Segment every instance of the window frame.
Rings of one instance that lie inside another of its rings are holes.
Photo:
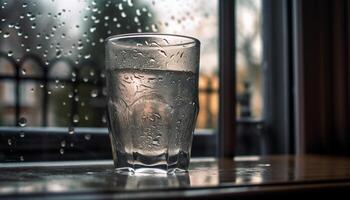
[[[290,17],[291,13],[291,2],[267,0],[263,2],[263,21],[264,25],[263,34],[263,46],[264,58],[263,67],[267,70],[263,72],[266,77],[264,84],[264,100],[266,103],[264,106],[264,117],[262,120],[242,119],[236,119],[236,61],[235,54],[236,50],[235,41],[235,17],[236,1],[226,0],[219,0],[219,30],[219,76],[220,80],[219,97],[219,121],[217,130],[196,129],[193,141],[192,156],[205,156],[228,157],[232,158],[235,154],[235,149],[237,132],[236,127],[241,126],[260,127],[263,131],[261,153],[265,154],[270,153],[280,153],[293,152],[294,147],[293,143],[292,124],[293,114],[291,106],[293,102],[287,98],[292,94],[292,87],[291,64],[292,46],[288,40],[292,38],[290,33],[291,25]],[[58,145],[63,141],[68,139],[76,142],[83,141],[81,144],[76,143],[77,147],[84,149],[90,149],[95,152],[92,156],[67,157],[71,159],[94,159],[111,158],[111,151],[109,147],[108,128],[75,128],[75,134],[71,135],[67,134],[68,128],[50,128],[46,127],[36,128],[22,128],[16,123],[17,127],[0,127],[0,142],[3,143],[0,152],[4,150],[7,142],[6,138],[18,137],[20,131],[24,131],[26,135],[22,140],[31,145],[31,150],[43,153],[46,160],[53,160],[60,159],[58,151],[60,147]],[[19,91],[16,86],[16,115],[16,119],[19,119]],[[274,109],[273,115],[268,115],[267,109],[269,111],[275,107],[272,102],[278,102],[282,100],[278,107],[283,109]],[[277,23],[269,23],[273,16],[277,16],[282,15]],[[93,142],[88,142],[83,138],[88,134],[95,138]],[[280,76],[286,78],[286,82],[278,84],[281,80],[272,78]],[[19,68],[16,68],[16,83],[19,84]],[[271,149],[267,148],[268,144],[276,144],[276,140],[279,145]],[[56,151],[53,152],[49,144],[54,144],[49,141],[54,141]],[[47,78],[47,83],[55,81],[57,79]],[[47,89],[48,85],[45,84],[45,95],[47,97]],[[43,147],[36,142],[39,137]],[[283,65],[282,70],[278,70],[278,65]],[[282,37],[274,37],[278,34],[282,34]],[[9,78],[0,75],[0,79]],[[267,63],[270,63],[270,67],[266,69]],[[271,47],[272,42],[278,44]],[[43,77],[48,77],[46,71]],[[271,86],[278,85],[277,89]],[[23,150],[19,153],[26,153]],[[279,26],[281,22],[284,26]],[[43,117],[47,118],[46,113]],[[266,12],[267,9],[272,12]],[[281,120],[281,124],[277,123]]]

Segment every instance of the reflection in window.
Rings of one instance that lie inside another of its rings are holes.
[[[236,51],[237,61],[236,67],[237,73],[237,91],[238,95],[237,114],[239,118],[251,118],[251,117],[260,119],[262,115],[263,98],[262,93],[263,88],[262,83],[263,79],[262,64],[262,41],[261,36],[262,32],[261,27],[262,20],[261,15],[261,0],[236,0],[236,33],[237,53]]]
[[[11,126],[15,125],[15,81],[11,78],[9,77],[14,77],[15,75],[15,67],[16,67],[13,62],[4,54],[0,54],[0,76],[4,76],[0,84],[0,126]],[[7,77],[9,78],[4,78]]]
[[[34,121],[27,120],[29,126],[41,125],[46,108],[37,106],[48,105],[46,122],[48,126],[70,126],[101,127],[106,126],[105,112],[104,67],[104,39],[110,35],[139,32],[156,32],[189,35],[200,39],[202,44],[201,52],[200,77],[200,111],[198,119],[197,128],[216,128],[218,112],[218,15],[218,1],[197,0],[193,1],[181,0],[176,1],[170,0],[158,1],[138,0],[87,0],[83,1],[73,0],[57,0],[47,1],[35,0],[31,1],[23,0],[6,1],[0,0],[0,52],[11,57],[18,63],[28,55],[35,55],[40,58],[41,64],[29,60],[22,63],[20,77],[27,80],[21,80],[20,88],[21,102],[21,115]],[[37,112],[27,110],[26,105]],[[2,118],[6,117],[7,113],[2,113]],[[7,64],[0,62],[2,68]],[[0,84],[4,84],[2,78]],[[1,103],[5,99],[0,99]]]

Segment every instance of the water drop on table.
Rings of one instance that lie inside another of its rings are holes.
[[[19,126],[24,127],[27,125],[27,121],[26,118],[22,117],[19,119],[18,125],[19,123]]]

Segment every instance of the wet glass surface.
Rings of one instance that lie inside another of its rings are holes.
[[[0,195],[18,194],[47,193],[96,192],[114,192],[145,191],[155,190],[159,191],[179,189],[195,189],[204,188],[209,189],[233,187],[254,186],[284,184],[319,183],[324,182],[335,183],[339,182],[350,181],[350,158],[337,158],[314,156],[304,156],[300,157],[292,156],[280,156],[258,157],[251,156],[249,157],[237,157],[235,161],[227,159],[222,160],[210,159],[192,159],[189,172],[177,175],[143,176],[133,176],[121,175],[114,172],[112,161],[59,162],[4,164],[0,166]]]

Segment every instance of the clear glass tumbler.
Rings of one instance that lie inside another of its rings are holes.
[[[126,34],[109,37],[106,41],[106,67],[108,99],[109,130],[115,167],[118,172],[137,173],[172,173],[180,171],[187,171],[189,164],[193,133],[199,109],[198,98],[198,84],[199,62],[200,43],[197,39],[185,36],[164,34]]]

